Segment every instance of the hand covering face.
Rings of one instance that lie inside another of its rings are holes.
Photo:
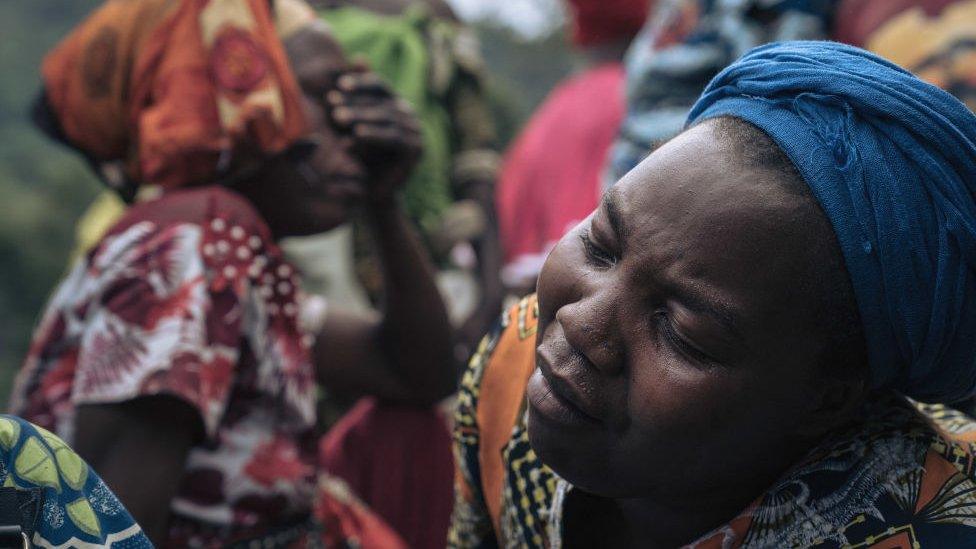
[[[924,82],[899,67],[861,49],[829,42],[785,42],[756,48],[720,73],[708,86],[689,115],[688,124],[723,115],[741,118],[763,129],[788,154],[828,216],[840,243],[864,328],[873,387],[893,387],[909,396],[927,402],[954,402],[970,396],[976,392],[976,175],[976,117],[961,103],[945,91]]]

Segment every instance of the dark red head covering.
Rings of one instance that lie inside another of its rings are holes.
[[[633,38],[643,26],[648,15],[650,6],[655,0],[566,0],[572,13],[574,25],[573,42],[581,46],[591,46],[623,39]]]

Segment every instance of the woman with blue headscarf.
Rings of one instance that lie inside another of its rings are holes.
[[[607,192],[597,210],[556,245],[540,276],[537,294],[514,307],[484,342],[463,379],[456,420],[459,494],[450,541],[456,546],[767,547],[975,547],[976,543],[976,422],[946,406],[976,393],[976,117],[954,97],[864,50],[827,42],[791,42],[756,48],[715,77],[693,108],[684,132],[658,149]]]

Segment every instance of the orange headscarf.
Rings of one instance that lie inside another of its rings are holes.
[[[296,19],[314,20],[314,13],[298,0],[277,0],[274,14],[268,0],[108,0],[53,50],[44,61],[42,69],[47,104],[65,139],[99,163],[121,162],[127,182],[172,187],[213,180],[235,161],[234,154],[245,150],[271,154],[282,151],[305,133],[300,90],[290,68],[278,33],[297,28]]]

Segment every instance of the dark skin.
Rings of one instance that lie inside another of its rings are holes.
[[[458,339],[463,345],[460,351],[461,361],[466,360],[483,335],[497,319],[506,292],[499,275],[502,265],[502,251],[498,234],[494,195],[495,181],[490,179],[480,178],[454,183],[459,190],[459,199],[469,199],[475,201],[486,214],[488,220],[486,232],[471,243],[478,259],[477,280],[481,295],[477,309],[458,327]],[[460,22],[448,3],[443,0],[319,0],[314,4],[331,9],[353,6],[385,15],[400,15],[412,5],[423,4],[438,18],[449,21]],[[624,47],[620,47],[619,58],[623,56]]]
[[[384,314],[360,316],[330,310],[313,351],[317,379],[332,390],[353,396],[367,394],[394,401],[430,406],[451,393],[455,386],[452,335],[448,317],[433,280],[433,270],[414,231],[398,205],[397,192],[418,159],[422,145],[417,124],[408,108],[390,94],[377,78],[360,67],[348,65],[334,41],[323,28],[314,25],[289,39],[286,45],[295,73],[306,95],[304,107],[311,132],[308,138],[320,145],[311,156],[297,163],[283,158],[270,162],[251,180],[238,183],[234,188],[254,204],[277,238],[320,232],[345,222],[352,207],[364,208],[377,242],[387,286]],[[204,438],[200,415],[183,400],[162,395],[118,404],[79,406],[76,419],[76,450],[96,469],[157,545],[165,540],[170,503],[179,486],[190,449]]]
[[[536,370],[528,385],[530,442],[542,460],[601,506],[614,507],[623,521],[612,546],[673,547],[688,543],[737,515],[831,430],[850,420],[862,398],[861,383],[829,377],[816,358],[829,340],[808,311],[818,310],[816,283],[798,291],[796,282],[816,271],[812,231],[793,221],[802,217],[796,197],[776,186],[775,174],[741,166],[706,121],[660,148],[608,192],[598,210],[560,241],[543,268],[538,287],[540,314]]]

